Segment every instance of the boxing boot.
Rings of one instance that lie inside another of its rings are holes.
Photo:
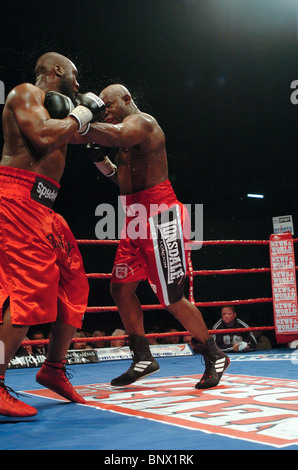
[[[29,417],[37,415],[37,410],[29,405],[19,400],[14,397],[9,393],[10,391],[14,393],[11,389],[5,386],[4,381],[4,376],[0,376],[0,415],[8,416],[13,417]]]
[[[150,349],[149,343],[146,337],[141,336],[133,334],[129,336],[129,345],[133,355],[133,361],[129,369],[123,374],[116,378],[111,381],[111,386],[123,386],[128,385],[136,381],[152,374],[159,370],[159,366],[157,362],[152,355]]]
[[[217,345],[214,337],[210,337],[207,341],[207,344],[205,345],[198,343],[193,337],[191,343],[193,348],[195,352],[199,352],[203,355],[205,362],[205,371],[200,380],[195,387],[197,389],[208,389],[217,386],[224,372],[228,368],[230,364],[230,360],[228,357]]]
[[[36,381],[40,384],[65,398],[73,402],[78,403],[85,404],[86,402],[75,390],[68,378],[65,365],[66,365],[66,361],[64,360],[60,362],[50,362],[46,360],[38,372],[36,376]]]

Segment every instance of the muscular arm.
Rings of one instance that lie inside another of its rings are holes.
[[[127,116],[122,123],[116,124],[112,124],[96,122],[91,124],[89,132],[84,136],[75,135],[71,138],[70,143],[78,144],[93,142],[106,147],[113,148],[129,148],[137,145],[144,141],[148,135],[148,134],[152,132],[152,117],[139,113],[138,113]]]
[[[92,123],[89,132],[84,136],[80,136],[80,143],[84,143],[93,142],[101,146],[111,148],[119,148],[117,158],[115,162],[117,166],[117,182],[121,194],[128,194],[152,187],[168,178],[167,159],[164,134],[157,122],[153,117],[144,113],[136,113],[128,116],[120,124],[98,123]]]
[[[60,148],[68,142],[71,135],[77,131],[78,127],[76,120],[70,117],[61,120],[51,119],[47,111],[43,106],[44,100],[44,92],[31,84],[22,84],[14,89],[9,95],[7,104],[14,116],[17,124],[21,132],[30,144],[35,148],[37,152],[43,154],[52,152]]]

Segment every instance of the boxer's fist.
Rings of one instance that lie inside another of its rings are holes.
[[[105,147],[94,143],[87,143],[86,150],[89,157],[92,160],[96,166],[105,176],[110,177],[114,175],[117,170],[117,166],[109,160],[109,156],[116,155],[117,149]]]
[[[105,105],[103,101],[93,93],[89,92],[84,94],[77,94],[75,102],[76,106],[69,115],[75,118],[79,125],[79,130],[85,126],[92,121],[93,121],[103,114],[105,111]]]
[[[116,156],[118,149],[116,148],[111,148],[102,146],[98,144],[92,143],[88,143],[86,147],[86,152],[90,159],[94,162],[99,162],[103,160],[105,156],[112,158]]]
[[[46,94],[44,104],[44,106],[47,110],[49,114],[52,119],[65,119],[74,108],[74,105],[70,98],[58,92],[51,91]]]

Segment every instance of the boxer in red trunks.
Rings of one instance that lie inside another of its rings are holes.
[[[200,389],[213,387],[218,384],[223,373],[229,365],[229,359],[216,345],[214,338],[210,337],[200,311],[184,297],[184,283],[186,275],[185,250],[184,241],[188,234],[182,234],[185,213],[179,203],[168,179],[168,167],[164,133],[154,118],[138,109],[129,92],[123,85],[115,84],[104,89],[100,95],[106,106],[105,123],[92,123],[89,131],[83,138],[83,142],[94,142],[89,147],[91,158],[101,171],[119,185],[120,193],[126,199],[127,213],[125,228],[127,232],[121,238],[116,256],[111,283],[111,293],[119,311],[124,326],[129,336],[129,340],[133,355],[132,365],[124,374],[112,380],[111,384],[117,386],[127,385],[160,369],[158,364],[151,354],[148,341],[145,335],[141,305],[136,295],[136,290],[140,280],[147,278],[164,306],[192,334],[194,347],[204,355],[206,370],[196,388]],[[145,237],[136,236],[130,216],[137,209],[141,209],[137,221]],[[114,165],[107,155],[108,148],[118,149]],[[158,211],[156,206],[164,204]]]
[[[65,374],[65,356],[75,332],[81,326],[87,303],[89,288],[80,254],[74,238],[65,220],[53,211],[52,206],[58,193],[60,180],[64,171],[67,146],[70,137],[77,132],[85,132],[90,121],[104,109],[103,103],[97,96],[90,94],[80,95],[80,104],[75,108],[71,100],[78,94],[77,69],[69,59],[57,53],[46,53],[38,59],[36,66],[36,85],[25,83],[14,88],[8,95],[3,112],[4,147],[0,164],[0,340],[4,348],[5,357],[0,366],[0,414],[10,416],[34,416],[38,410],[11,396],[4,382],[8,365],[26,334],[30,325],[52,322],[51,335],[46,361],[38,372],[35,380],[73,402],[85,403],[84,399],[72,387]]]

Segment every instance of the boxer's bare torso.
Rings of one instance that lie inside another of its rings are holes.
[[[38,59],[35,70],[36,76],[36,84],[24,83],[17,86],[8,94],[2,116],[4,143],[0,165],[23,169],[49,177],[58,182],[64,173],[67,144],[72,134],[77,131],[78,127],[76,120],[69,116],[64,119],[52,119],[44,106],[45,96],[48,91],[55,91],[63,93],[72,99],[78,93],[79,85],[77,81],[78,72],[76,66],[67,58],[56,53],[46,53]]]
[[[164,133],[153,116],[140,111],[134,103],[127,89],[121,85],[111,85],[101,92],[100,97],[106,104],[105,123],[92,123],[89,131],[84,138],[84,142],[94,142],[104,146],[118,149],[115,161],[118,168],[115,180],[119,186],[120,193],[125,195],[150,188],[168,179],[168,167]]]
[[[49,130],[49,116],[44,106],[45,92],[36,86],[29,84],[23,84],[18,86],[8,95],[3,112],[3,131],[5,140],[3,150],[1,164],[3,166],[9,166],[34,172],[51,178],[59,182],[64,171],[67,145],[65,142],[60,148],[49,149],[47,145],[51,136],[57,135],[57,130],[54,125]],[[47,128],[45,131],[45,123],[47,123]],[[53,120],[55,125],[56,120]]]
[[[130,127],[134,129],[130,135],[122,136],[120,142],[125,145],[120,145],[115,160],[117,167],[117,182],[119,186],[120,193],[124,195],[137,192],[154,186],[167,179],[168,175],[167,155],[166,154],[164,133],[163,132],[154,118],[144,113],[138,112],[125,118],[121,125],[115,125],[116,128],[126,130]],[[97,126],[95,123],[95,133]],[[132,142],[137,142],[133,146]],[[111,129],[111,134],[113,133],[113,129]]]

